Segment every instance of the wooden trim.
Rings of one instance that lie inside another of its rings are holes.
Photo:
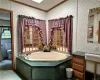
[[[98,28],[99,26],[98,33],[98,43],[100,43],[100,22],[99,20],[99,24]]]
[[[11,13],[13,11],[5,9],[1,8],[0,7],[0,11],[8,12]]]
[[[51,8],[45,11],[48,12],[58,6],[62,4],[68,0],[65,0],[61,2]]]
[[[14,70],[15,69],[14,58],[14,33],[13,20],[13,12],[11,10],[10,18],[11,30],[11,39],[12,45],[11,43],[12,53],[12,69]]]
[[[11,31],[11,43],[12,55],[12,70],[16,69],[15,68],[14,59],[14,35],[13,22],[13,11],[4,9],[2,8],[0,8],[0,12],[1,11],[9,12],[10,14],[10,19]]]
[[[46,12],[46,10],[41,9],[34,6],[32,6],[28,4],[18,1],[14,0],[10,0],[10,1],[21,4],[29,7],[33,8]]]
[[[32,6],[30,5],[19,1],[13,0],[8,0],[10,1],[21,4],[26,6],[40,10],[46,12],[48,12],[58,6],[62,4],[68,0],[64,0],[51,8],[47,10],[41,9],[42,8],[38,8],[34,6]]]

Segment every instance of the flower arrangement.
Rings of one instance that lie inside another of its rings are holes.
[[[49,45],[45,45],[43,48],[43,51],[46,52],[50,52],[50,46]]]

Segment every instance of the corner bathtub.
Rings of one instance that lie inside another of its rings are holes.
[[[26,60],[35,61],[60,61],[64,60],[68,57],[70,56],[70,55],[66,53],[67,54],[58,52],[53,51],[49,52],[45,52],[39,51],[40,52],[36,52],[32,53],[25,57]]]
[[[73,57],[68,54],[61,53],[53,51],[49,52],[45,52],[39,51],[40,52],[36,52],[32,53],[25,57],[22,57],[20,56],[16,58],[16,71],[24,77],[25,77],[26,80],[64,80],[62,79],[66,78],[66,68],[72,67],[71,66],[70,62],[72,58]]]

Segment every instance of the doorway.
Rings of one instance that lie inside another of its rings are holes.
[[[14,65],[14,43],[13,28],[13,12],[10,10],[8,10],[0,8],[0,69],[5,70],[12,70],[10,69],[14,70],[15,66]]]

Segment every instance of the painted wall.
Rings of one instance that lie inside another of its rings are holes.
[[[63,17],[65,17],[69,15],[73,15],[73,52],[77,51],[76,50],[76,38],[77,34],[76,36],[77,22],[77,0],[69,0],[67,1],[61,5],[55,8],[47,13],[47,20],[58,18]]]
[[[75,16],[73,18],[73,52],[78,51],[91,52],[95,52],[95,48],[96,50],[100,45],[96,43],[88,43],[87,41],[87,37],[88,21],[88,15],[89,9],[93,8],[98,7],[100,6],[100,1],[98,0],[69,0],[67,1],[63,4],[48,12],[47,15],[47,20],[48,20],[61,17],[66,17],[67,15],[71,15]]]
[[[14,30],[14,49],[15,55],[16,57],[18,52],[18,48],[17,37],[18,39],[17,34],[17,19],[18,15],[23,15],[30,16],[34,17],[38,19],[42,19],[45,20],[46,18],[46,13],[42,11],[40,11],[36,9],[35,9],[22,5],[12,2],[11,2],[8,0],[0,0],[0,8],[9,9],[7,10],[12,10],[13,12],[13,18],[14,22],[13,20]]]
[[[87,40],[87,36],[88,22],[88,17],[89,9],[91,9],[96,7],[100,7],[100,0],[78,0],[78,19],[77,34],[77,50],[79,51],[90,52],[94,52],[95,54],[95,50],[98,48],[100,48],[100,44],[96,43],[88,43]],[[97,51],[100,52],[100,49]]]

